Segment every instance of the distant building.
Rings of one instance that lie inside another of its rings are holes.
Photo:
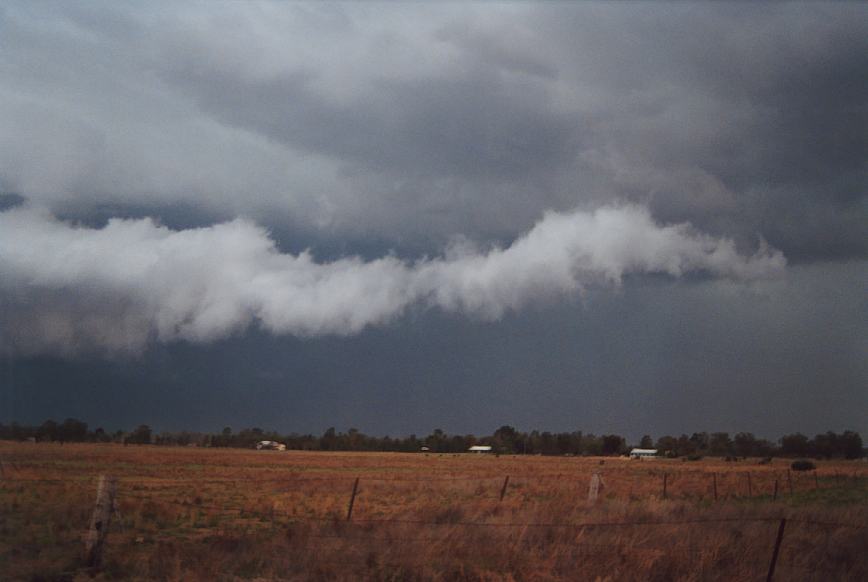
[[[286,445],[275,441],[260,441],[255,446],[256,450],[267,450],[286,451]]]
[[[492,451],[492,447],[488,445],[474,445],[469,448],[467,452],[480,453],[489,453]]]
[[[422,446],[420,449],[421,452],[430,452],[431,449],[430,448],[426,446]]]
[[[640,458],[651,458],[656,457],[658,453],[658,449],[649,449],[635,448],[630,451],[629,455],[631,459]]]

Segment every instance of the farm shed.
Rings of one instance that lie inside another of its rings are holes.
[[[629,455],[631,459],[640,458],[652,458],[658,455],[658,449],[649,449],[635,448],[630,451]]]
[[[255,446],[256,450],[267,450],[286,451],[286,445],[275,441],[260,441]]]
[[[492,451],[492,447],[488,445],[474,445],[469,448],[467,452],[480,453],[489,453]]]

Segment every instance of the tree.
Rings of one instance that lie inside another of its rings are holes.
[[[649,435],[644,435],[641,440],[640,443],[640,448],[649,449],[653,448],[653,441],[651,436]]]
[[[662,455],[671,456],[676,456],[678,446],[676,437],[666,435],[658,438],[656,447]]]
[[[133,444],[150,444],[152,431],[148,425],[139,425],[127,438],[127,442]]]
[[[801,457],[809,455],[809,441],[808,437],[800,433],[796,433],[794,434],[786,435],[781,438],[781,454],[785,456],[796,456]]]
[[[848,430],[843,433],[839,439],[841,452],[846,459],[855,459],[863,457],[863,443],[860,434],[858,433]]]
[[[716,432],[711,434],[709,445],[711,455],[720,456],[724,456],[732,454],[732,442],[727,432]]]
[[[87,439],[87,431],[88,425],[81,421],[71,418],[67,418],[58,428],[58,440],[70,442],[81,442]]]
[[[617,455],[622,453],[625,446],[625,442],[624,438],[618,435],[602,435],[602,455]]]
[[[756,439],[752,433],[748,433],[740,432],[735,435],[733,445],[736,456],[746,457],[755,455],[755,452],[757,443]]]

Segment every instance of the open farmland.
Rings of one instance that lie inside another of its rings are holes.
[[[868,465],[859,461],[819,461],[817,472],[789,472],[789,460],[726,462],[715,458],[698,461],[563,457],[363,453],[282,452],[114,445],[0,443],[0,578],[13,580],[114,579],[211,580],[217,579],[358,580],[765,580],[782,519],[786,517],[775,580],[868,580]],[[100,474],[118,477],[116,507],[100,570],[82,568],[82,535],[88,527]],[[602,474],[605,486],[597,503],[588,502],[588,485],[594,471]],[[350,496],[357,483],[357,494],[349,517]]]

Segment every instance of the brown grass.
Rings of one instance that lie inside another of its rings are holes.
[[[868,468],[864,462],[819,462],[817,475],[787,471],[788,460],[761,465],[755,460],[727,462],[713,459],[694,462],[586,458],[373,453],[258,452],[254,451],[102,445],[0,444],[5,479],[0,481],[0,580],[79,579],[204,580],[232,579],[353,580],[764,580],[780,518],[788,518],[776,580],[867,580]],[[81,537],[93,506],[96,478],[102,473],[119,477],[118,518],[112,527],[102,572],[86,572],[80,568]],[[594,505],[587,502],[588,481],[596,470],[605,478],[604,498]],[[361,480],[351,522],[345,521],[350,492],[357,477]],[[503,502],[499,497],[505,476],[511,477]],[[662,498],[663,473],[667,475],[667,499]],[[776,479],[779,498],[771,500]]]

